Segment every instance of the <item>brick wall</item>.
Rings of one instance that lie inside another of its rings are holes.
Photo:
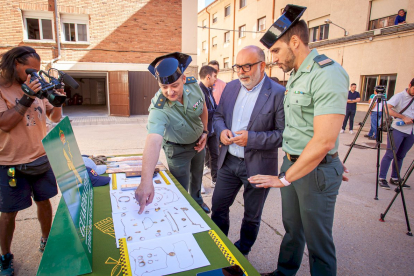
[[[66,43],[61,43],[62,53],[61,60],[68,61],[93,62],[136,63],[149,63],[156,57],[165,53],[181,51],[182,15],[182,0],[104,0],[100,1],[90,0],[76,0],[66,1],[58,0],[58,13],[89,14],[89,45],[81,45]],[[0,54],[16,46],[30,46],[36,48],[44,61],[57,57],[57,43],[38,43],[24,42],[22,10],[49,11],[54,12],[54,0],[22,0],[17,3],[6,1],[0,7],[0,28],[2,32],[0,39]]]

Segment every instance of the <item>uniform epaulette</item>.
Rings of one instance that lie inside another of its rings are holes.
[[[323,54],[321,55],[316,56],[313,60],[320,66],[318,67],[324,68],[322,67],[328,66],[334,63],[334,61]]]
[[[197,79],[194,77],[187,77],[186,80],[186,84],[195,83],[197,82]]]
[[[162,109],[163,109],[164,106],[166,102],[167,98],[161,93],[159,96],[157,101],[155,105],[155,108]]]

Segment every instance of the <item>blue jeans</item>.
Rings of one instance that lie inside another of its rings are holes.
[[[404,133],[395,129],[392,131],[394,140],[397,162],[400,171],[402,164],[407,152],[410,150],[414,143],[414,133],[408,134]],[[393,160],[391,177],[397,179],[397,173],[395,169],[395,166],[393,158],[393,151],[392,153],[389,137],[387,140],[387,150],[381,162],[379,178],[386,179],[387,173],[391,162]]]
[[[382,112],[371,111],[371,128],[368,134],[370,136],[376,138],[377,133],[377,129],[379,125],[380,121],[381,123]],[[379,114],[378,119],[377,121],[377,114]]]

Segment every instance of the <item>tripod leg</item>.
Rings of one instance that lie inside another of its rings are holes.
[[[344,165],[346,161],[358,138],[372,110],[374,106],[374,100],[373,100],[362,122],[359,123],[360,126],[349,148],[347,153],[346,154],[344,159],[343,160]]]

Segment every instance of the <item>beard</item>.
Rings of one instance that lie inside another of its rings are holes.
[[[295,56],[293,52],[290,47],[288,47],[288,51],[287,56],[284,63],[280,64],[281,63],[277,64],[280,66],[284,73],[287,73],[294,69],[294,62],[296,57]]]

